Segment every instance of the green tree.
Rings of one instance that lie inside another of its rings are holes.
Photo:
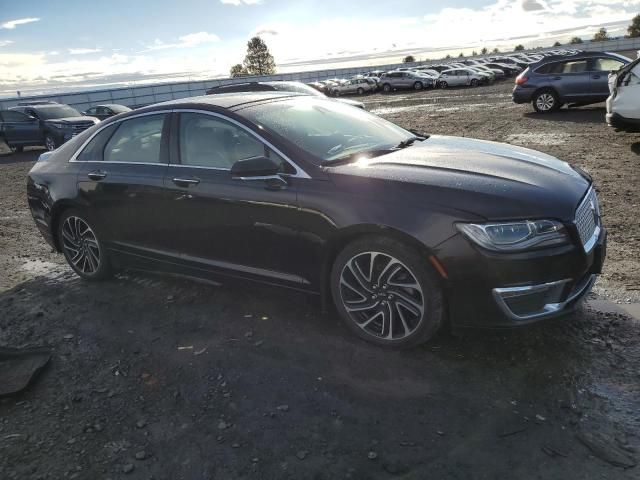
[[[594,35],[593,41],[596,42],[600,42],[610,40],[610,38],[606,29],[607,28],[601,27],[598,32]]]
[[[476,56],[478,55],[477,51],[473,50],[475,51],[472,51],[472,56]]]
[[[525,50],[525,47],[521,44],[515,46],[514,51],[521,51]]]
[[[493,49],[492,53],[496,54],[501,52],[500,51],[497,47]]]
[[[230,77],[234,78],[235,77],[239,77],[247,75],[247,73],[242,64],[236,64],[231,67],[230,72]]]
[[[481,50],[481,54],[484,55],[486,55],[488,53],[488,49],[485,47],[484,46]]]
[[[559,47],[563,45],[558,41],[556,41],[553,45],[553,47]]]
[[[247,44],[247,52],[243,64],[245,71],[250,75],[270,75],[276,72],[274,57],[270,53],[266,44],[260,37],[253,37]]]
[[[574,45],[578,44],[582,44],[583,42],[583,40],[579,37],[575,36],[577,37],[573,37],[570,41],[570,44],[574,44]]]
[[[414,57],[415,56],[409,55],[405,57],[404,56],[403,63],[414,63],[416,61]]]
[[[451,59],[452,58],[450,54],[447,54],[445,58],[446,59]]]
[[[463,52],[460,52],[458,56],[459,58],[463,58],[465,56]]]
[[[640,14],[637,14],[632,20],[632,22],[628,28],[628,36],[631,38],[640,37]]]

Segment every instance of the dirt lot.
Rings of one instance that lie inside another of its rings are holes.
[[[617,133],[604,125],[602,106],[539,116],[509,101],[510,84],[475,89],[368,96],[368,108],[402,125],[435,133],[461,135],[515,143],[549,152],[591,172],[598,186],[610,243],[605,273],[588,303],[575,317],[508,332],[474,331],[455,336],[443,335],[421,348],[403,352],[383,351],[354,339],[333,314],[321,315],[317,304],[302,295],[251,286],[241,291],[125,271],[112,281],[92,285],[79,281],[41,239],[26,208],[25,176],[39,152],[0,156],[0,346],[48,345],[54,353],[50,366],[34,385],[19,398],[0,400],[0,479],[122,479],[304,479],[365,478],[539,479],[637,479],[640,454],[640,323],[611,302],[638,302],[640,283],[639,179],[640,135]]]

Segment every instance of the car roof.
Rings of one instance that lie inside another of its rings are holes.
[[[565,54],[546,56],[541,59],[533,64],[531,66],[538,67],[547,63],[560,61],[567,60],[578,60],[588,58],[598,57],[605,56],[616,59],[626,62],[630,62],[632,60],[624,56],[610,52],[586,52],[582,51],[574,54]]]
[[[126,107],[125,105],[119,104],[97,104],[99,105],[95,105],[95,107]]]
[[[198,108],[214,110],[225,109],[231,110],[249,104],[257,104],[270,101],[296,97],[308,97],[308,95],[297,94],[293,92],[275,91],[260,91],[258,92],[238,92],[192,97],[168,101],[152,105],[135,111],[135,112],[159,110],[163,110],[169,108]]]

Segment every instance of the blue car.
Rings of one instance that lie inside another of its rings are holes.
[[[534,109],[540,113],[547,113],[557,110],[564,104],[579,105],[586,105],[605,101],[609,95],[608,76],[610,72],[615,72],[632,61],[628,58],[614,53],[604,52],[581,52],[567,57],[563,55],[547,57],[528,67],[516,78],[516,85],[513,91],[513,101],[518,104],[531,103]]]

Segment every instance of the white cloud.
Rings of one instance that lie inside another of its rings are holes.
[[[190,48],[204,44],[208,44],[220,41],[220,37],[213,33],[203,32],[197,32],[178,37],[178,42],[166,43],[159,39],[155,39],[151,45],[148,45],[145,51],[162,50],[181,48]]]
[[[220,0],[221,3],[224,4],[236,6],[245,5],[253,5],[262,4],[264,0]]]
[[[546,7],[544,3],[540,1],[536,0],[522,0],[522,9],[525,11],[534,11],[545,10]]]
[[[68,49],[69,54],[74,55],[82,55],[101,52],[101,49],[97,48],[70,48],[72,49]]]
[[[9,40],[4,40],[0,41],[0,47],[3,47],[9,45],[13,43],[13,41]]]
[[[2,29],[15,29],[16,26],[40,21],[40,18],[25,18],[21,19],[18,19],[9,21],[1,24],[0,27]]]

